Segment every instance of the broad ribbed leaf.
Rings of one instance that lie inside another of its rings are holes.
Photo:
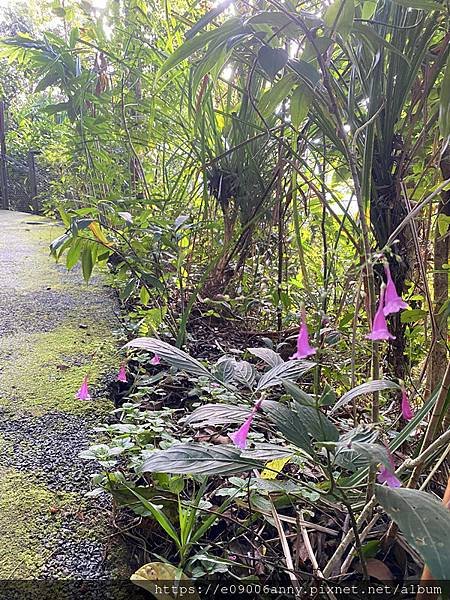
[[[313,397],[302,390],[298,385],[287,379],[284,379],[282,382],[285,389],[288,394],[295,400],[300,404],[306,406],[315,407],[316,404]]]
[[[245,451],[242,452],[242,456],[260,460],[265,462],[277,459],[281,459],[289,457],[293,455],[293,449],[285,448],[281,446],[267,443],[262,444],[256,444],[254,449]]]
[[[234,380],[235,374],[235,359],[229,358],[223,358],[217,362],[214,368],[214,374],[217,378],[219,380],[226,384],[230,383]]]
[[[390,452],[393,453],[403,445],[408,438],[416,429],[426,416],[433,408],[436,402],[439,390],[437,387],[432,393],[429,399],[415,415],[395,437],[389,445]],[[367,478],[368,469],[365,468],[356,473],[348,480],[347,485],[350,487],[354,487],[361,484]]]
[[[212,377],[211,373],[198,361],[183,351],[159,339],[147,337],[138,338],[127,343],[125,347],[139,348],[151,352],[160,356],[168,364],[177,368],[196,375]]]
[[[262,390],[277,385],[282,384],[284,379],[297,379],[314,367],[316,363],[304,360],[294,360],[292,361],[284,362],[274,367],[264,374],[260,379],[257,386],[257,390]]]
[[[347,442],[337,444],[338,455],[339,459],[338,463],[345,468],[355,470],[362,466],[382,464],[391,470],[391,465],[387,449],[383,445],[366,442],[358,442],[356,441],[351,443]]]
[[[297,494],[301,495],[304,490],[308,491],[308,488],[300,484],[290,480],[285,481],[272,479],[273,480],[263,479],[256,479],[254,482],[255,487],[262,492],[274,493],[293,494]]]
[[[279,432],[289,441],[299,448],[305,451],[309,454],[313,453],[306,425],[302,418],[297,413],[281,403],[273,401],[264,401],[263,406],[263,411],[276,426]]]
[[[185,473],[230,475],[265,466],[264,462],[246,456],[242,456],[241,451],[231,444],[222,446],[214,445],[186,444],[180,444],[161,451],[157,451],[143,463],[142,472]]]
[[[393,489],[376,484],[375,494],[378,501],[387,513],[397,524],[408,541],[423,559],[435,579],[443,581],[450,579],[450,511],[428,493],[415,490],[405,489]]]
[[[223,425],[231,423],[242,423],[249,415],[251,411],[251,407],[226,405],[224,404],[208,404],[198,408],[191,414],[187,418],[185,422],[189,425],[195,427],[203,427],[208,426]]]
[[[362,395],[371,393],[387,389],[400,389],[399,385],[391,380],[376,380],[364,383],[352,389],[345,393],[332,409],[330,412],[330,414],[334,412],[355,398]]]
[[[319,410],[315,408],[295,403],[294,405],[296,414],[297,413],[304,424],[307,432],[311,435],[312,438],[318,441],[337,441],[339,438],[339,432],[335,425]]]
[[[253,366],[249,362],[242,360],[244,361],[235,361],[234,370],[234,376],[236,380],[244,384],[250,388],[254,382],[256,377],[256,372]]]
[[[276,367],[276,366],[284,363],[284,362],[280,355],[272,350],[268,348],[260,347],[262,348],[249,348],[247,349],[250,353],[259,358],[265,362],[272,367]]]

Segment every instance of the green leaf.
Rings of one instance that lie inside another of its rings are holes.
[[[86,282],[88,282],[91,276],[94,264],[93,255],[93,249],[89,245],[85,245],[81,253],[81,258],[82,270],[83,276]]]
[[[68,270],[71,270],[76,264],[79,260],[82,248],[82,241],[80,238],[76,238],[73,242],[67,253],[66,258],[66,266]]]
[[[307,116],[314,97],[312,92],[306,87],[302,86],[297,86],[292,95],[290,104],[291,116],[291,121],[294,128],[299,130],[299,128]]]
[[[125,347],[138,348],[157,354],[166,362],[170,365],[193,374],[212,378],[212,374],[198,361],[190,356],[185,352],[159,339],[148,337],[143,337],[131,341],[125,345]]]
[[[75,46],[79,38],[80,34],[80,33],[79,29],[75,27],[71,29],[69,37],[69,44],[72,49],[76,47]]]
[[[274,367],[264,374],[259,381],[256,389],[260,391],[267,388],[282,384],[284,379],[297,379],[303,375],[315,366],[315,363],[304,360],[294,360],[292,361],[285,362]]]
[[[275,11],[263,11],[256,14],[249,18],[245,23],[247,25],[258,25],[262,24],[284,29],[292,23],[292,21],[289,16],[284,13]]]
[[[190,39],[194,37],[197,33],[217,17],[228,8],[232,1],[233,0],[224,0],[216,5],[206,13],[192,28],[188,30],[185,34],[186,39]]]
[[[218,73],[228,59],[231,53],[225,46],[224,42],[216,46],[210,44],[204,58],[199,63],[196,67],[194,72],[192,88],[194,94],[196,93],[201,81],[205,75],[212,71],[216,74]]]
[[[70,107],[71,106],[69,102],[60,102],[62,103],[53,104],[45,106],[41,109],[45,112],[50,115],[63,112],[68,111]]]
[[[268,348],[260,347],[262,348],[249,348],[247,349],[250,353],[259,358],[265,362],[272,367],[275,367],[280,364],[283,364],[284,362],[280,355],[272,350]]]
[[[223,404],[208,404],[198,408],[191,414],[187,417],[185,423],[191,426],[196,427],[223,425],[233,423],[243,423],[249,415],[251,411],[251,407],[227,405]]]
[[[125,486],[142,504],[146,510],[150,513],[167,534],[176,544],[179,549],[181,546],[180,539],[175,529],[160,508],[142,496],[131,487]]]
[[[140,290],[140,295],[139,293],[140,301],[144,306],[148,306],[147,305],[150,299],[150,295],[146,287],[142,286]]]
[[[256,373],[255,368],[251,364],[246,361],[242,360],[243,361],[235,361],[234,366],[234,377],[236,380],[250,388],[254,382],[256,377]]]
[[[427,11],[427,12],[435,10],[439,10],[440,11],[444,10],[444,5],[440,3],[433,0],[392,0],[394,3],[404,7],[409,8]]]
[[[230,383],[234,380],[235,364],[235,360],[230,358],[223,358],[225,359],[220,359],[214,368],[214,374],[218,380],[224,383]]]
[[[312,88],[315,88],[320,80],[321,76],[319,72],[314,65],[304,60],[298,59],[300,60],[290,60],[289,65],[297,75]]]
[[[263,402],[262,410],[275,425],[285,438],[299,448],[311,455],[313,454],[310,438],[304,421],[297,412],[279,402],[267,400]]]
[[[389,456],[387,450],[384,446],[375,443],[354,441],[350,442],[346,439],[337,444],[337,463],[346,468],[354,470],[363,466],[384,464],[389,470],[391,467]]]
[[[246,456],[242,456],[241,451],[231,444],[226,446],[191,444],[177,444],[165,450],[154,452],[152,456],[143,463],[142,472],[185,473],[230,475],[258,468],[263,468],[264,462]]]
[[[287,379],[283,379],[282,383],[287,393],[297,402],[302,405],[306,406],[315,407],[316,405],[314,398],[310,395],[305,392],[297,385],[291,381]]]
[[[302,32],[300,28],[289,15],[283,12],[273,11],[261,11],[245,21],[245,25],[268,25],[273,28],[280,29],[285,33],[287,32],[299,35]],[[300,15],[309,26],[314,27],[320,26],[321,20],[313,14],[300,11]],[[299,16],[299,12],[295,12],[295,17]]]
[[[362,19],[367,19],[367,20],[372,18],[375,12],[377,3],[373,0],[365,0],[362,6],[362,13],[361,15]]]
[[[349,35],[352,27],[355,14],[354,0],[334,0],[333,4],[328,7],[325,12],[324,21],[327,26],[333,30],[338,32],[344,39]]]
[[[434,578],[441,581],[450,579],[450,515],[448,509],[426,492],[408,489],[393,489],[376,484],[375,494],[378,501],[387,513],[397,524],[408,542],[420,555],[430,570]]]
[[[361,384],[345,393],[329,413],[331,414],[355,398],[359,396],[387,389],[400,389],[399,385],[393,381],[382,379],[384,380],[376,380]]]
[[[437,219],[437,225],[439,233],[440,236],[444,236],[447,232],[450,224],[450,216],[442,214],[440,214]]]
[[[295,411],[305,425],[307,431],[314,440],[325,442],[336,442],[339,438],[339,432],[335,425],[318,409],[314,407],[310,407],[295,403],[294,405]]]
[[[200,49],[204,48],[207,44],[213,40],[218,44],[223,41],[233,33],[235,34],[243,29],[241,19],[235,16],[227,21],[219,27],[210,31],[203,32],[186,41],[172,54],[169,57],[162,66],[157,77],[159,77],[166,73]]]
[[[432,393],[428,401],[418,410],[414,416],[400,432],[394,438],[389,445],[389,449],[391,453],[395,452],[398,449],[408,440],[409,436],[413,434],[419,425],[430,411],[432,410],[436,402],[440,388],[438,386]],[[347,485],[350,487],[354,487],[361,484],[366,478],[369,470],[366,468],[360,470],[347,481]],[[344,436],[340,436],[342,441]]]
[[[35,93],[38,93],[55,84],[60,79],[60,75],[58,72],[50,71],[39,81],[34,90]]]
[[[265,45],[258,50],[258,62],[271,81],[286,65],[289,58],[287,51],[283,48],[275,48]]]
[[[55,258],[59,258],[64,250],[70,244],[73,239],[72,233],[65,233],[50,243],[50,252]]]
[[[263,94],[260,100],[260,110],[264,117],[267,117],[273,114],[279,105],[286,99],[295,83],[295,79],[292,74],[287,74],[272,85],[270,89]]]
[[[401,323],[413,323],[421,320],[428,314],[426,310],[420,309],[409,309],[401,312],[400,319]]]
[[[368,25],[357,22],[354,22],[352,29],[352,34],[355,39],[359,41],[363,36],[366,39],[373,51],[373,52],[378,53],[380,49],[385,48],[399,57],[410,67],[410,62],[404,54],[391,43],[378,34],[377,34],[375,30]]]

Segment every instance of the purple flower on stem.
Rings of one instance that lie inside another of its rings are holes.
[[[155,354],[153,358],[150,360],[150,364],[155,365],[153,366],[159,365],[161,361],[161,357],[159,355]]]
[[[261,405],[261,399],[255,405],[252,410],[252,411],[241,427],[236,431],[227,435],[230,437],[230,438],[237,447],[241,449],[245,449],[247,444],[247,437],[249,433],[254,417],[256,413],[259,409]]]
[[[404,309],[408,308],[408,304],[398,295],[394,282],[392,278],[389,266],[387,261],[384,266],[386,276],[387,280],[385,293],[383,313],[386,316],[390,314],[396,313]]]
[[[382,484],[386,482],[388,486],[392,488],[396,488],[401,486],[400,480],[396,477],[394,473],[385,466],[383,466],[379,472],[377,478],[378,482]]]
[[[127,378],[126,369],[125,363],[121,363],[119,371],[117,376],[117,380],[121,382],[125,383],[127,382]]]
[[[88,387],[88,377],[89,376],[85,375],[82,384],[75,397],[78,399],[83,400],[90,400],[91,398]]]
[[[406,391],[403,387],[402,390],[401,409],[403,418],[408,421],[412,419],[414,415],[407,395]]]
[[[290,360],[297,359],[302,359],[307,357],[316,353],[316,349],[310,346],[309,339],[309,334],[306,322],[306,312],[304,306],[302,309],[302,320],[299,332],[297,339],[297,349],[295,353],[290,357]]]
[[[384,283],[381,287],[380,296],[378,307],[374,318],[371,331],[366,337],[374,341],[380,340],[384,340],[395,339],[395,337],[389,332],[384,312],[384,306],[385,288]]]
[[[395,475],[395,467],[392,456],[387,448],[387,450],[390,466],[390,468],[386,467],[386,465],[382,465],[380,471],[378,472],[377,479],[380,484],[387,483],[388,487],[394,488],[401,487],[401,483],[399,479]]]

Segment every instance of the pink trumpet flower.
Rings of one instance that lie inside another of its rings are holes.
[[[233,442],[237,447],[241,449],[245,449],[247,444],[247,438],[254,418],[256,413],[259,409],[261,405],[261,400],[254,405],[252,411],[241,427],[236,431],[228,435]]]
[[[386,319],[384,313],[384,306],[385,288],[384,283],[381,288],[379,304],[374,318],[371,332],[366,336],[369,339],[374,340],[372,341],[395,339],[395,337],[388,331]]]
[[[408,421],[412,419],[414,415],[405,389],[403,387],[402,392],[401,409],[403,418]]]
[[[306,321],[306,312],[303,306],[302,311],[302,320],[299,332],[297,339],[297,349],[295,353],[290,357],[290,360],[296,359],[300,359],[305,358],[316,353],[316,349],[312,347],[309,342],[309,334]]]
[[[386,467],[386,465],[382,465],[380,470],[378,473],[377,478],[378,482],[382,484],[386,482],[389,487],[394,488],[401,487],[401,482],[395,475],[395,466],[391,454],[387,449],[390,464],[390,468]]]
[[[91,398],[88,387],[88,377],[89,376],[85,375],[82,384],[75,397],[78,399],[83,400],[90,400]]]
[[[252,422],[254,418],[254,413],[253,411],[238,430],[234,432],[229,434],[230,438],[237,447],[241,449],[245,449],[247,444],[247,437],[249,433]]]
[[[117,380],[121,382],[126,383],[127,382],[127,378],[125,362],[120,365],[120,368],[117,376]]]
[[[390,470],[384,465],[379,472],[377,478],[378,482],[382,484],[386,482],[389,487],[394,488],[401,487],[401,483],[399,479],[395,476],[394,472]]]
[[[161,361],[161,357],[159,355],[155,354],[153,358],[150,360],[150,364],[155,365],[153,366],[159,365]]]
[[[385,294],[385,302],[383,312],[385,316],[396,313],[404,309],[408,308],[408,304],[398,295],[397,290],[393,281],[388,263],[386,262],[384,267],[387,280]]]

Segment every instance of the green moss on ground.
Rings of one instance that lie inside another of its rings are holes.
[[[75,494],[64,494],[52,492],[46,488],[35,484],[27,474],[10,470],[0,472],[0,538],[2,542],[0,550],[0,579],[20,579],[35,578],[51,551],[43,546],[43,541],[50,539],[51,535],[58,530],[60,511],[75,501]],[[43,540],[43,518],[45,518],[45,540]]]
[[[113,336],[107,323],[90,323],[85,330],[76,324],[66,324],[50,332],[11,336],[0,342],[0,355],[8,353],[8,359],[4,364],[0,377],[3,397],[1,402],[6,409],[13,409],[16,415],[21,412],[28,412],[38,415],[54,411],[77,413],[91,412],[94,401],[97,409],[101,407],[106,411],[111,405],[100,398],[89,401],[82,401],[75,399],[75,395],[80,386],[86,372],[93,390],[101,376],[112,369],[115,355],[115,345]]]

